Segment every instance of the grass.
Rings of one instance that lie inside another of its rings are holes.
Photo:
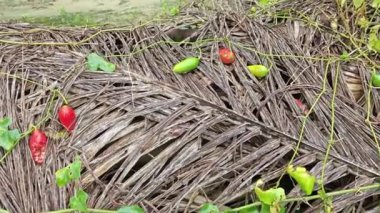
[[[81,13],[70,13],[65,10],[66,9],[61,9],[58,16],[46,17],[31,17],[25,16],[21,18],[21,21],[30,23],[41,24],[49,26],[72,26],[70,27],[79,26],[97,26],[101,25],[101,23],[97,21],[94,17],[89,14]]]

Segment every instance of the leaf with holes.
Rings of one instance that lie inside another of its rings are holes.
[[[88,212],[87,204],[88,194],[81,189],[79,189],[74,196],[70,198],[69,206],[73,209],[82,212]]]
[[[199,212],[200,213],[218,213],[220,212],[217,206],[214,205],[210,203],[206,203],[204,204],[203,204]]]
[[[145,212],[144,209],[143,210],[140,206],[136,205],[131,205],[133,206],[126,206],[122,207],[117,210],[117,213],[143,213]]]
[[[87,60],[88,68],[92,71],[99,71],[99,70],[110,73],[114,72],[116,67],[115,65],[107,61],[103,58],[95,53],[92,53],[87,56]]]
[[[78,180],[80,177],[81,165],[81,161],[79,157],[77,156],[75,161],[68,166],[69,170],[69,176],[71,180]]]

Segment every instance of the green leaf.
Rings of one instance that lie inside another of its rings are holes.
[[[67,166],[56,171],[55,175],[56,179],[56,184],[60,187],[62,187],[73,181],[78,180],[80,177],[81,165],[81,161],[79,157],[76,157],[75,161],[70,164]]]
[[[8,131],[0,130],[0,146],[6,150],[7,151],[8,151],[12,148],[13,144],[11,138],[10,139]]]
[[[88,194],[81,189],[80,189],[76,192],[75,196],[70,198],[69,206],[73,209],[82,212],[88,212],[87,204]]]
[[[260,213],[259,209],[256,207],[248,207],[250,208],[246,208],[239,211],[238,213]]]
[[[55,172],[55,174],[56,184],[59,186],[57,187],[62,187],[68,184],[71,180],[69,174],[69,170],[66,166],[65,168],[60,169]]]
[[[340,59],[346,62],[349,60],[349,55],[347,51],[345,51],[341,54]]]
[[[115,71],[116,66],[113,64],[107,61],[103,58],[95,53],[92,53],[87,56],[87,60],[88,68],[92,71],[99,71],[99,69],[105,72],[111,73]]]
[[[1,119],[0,120],[0,128],[6,129],[11,125],[12,121],[10,118],[6,117]]]
[[[133,205],[131,206],[126,206],[122,207],[117,210],[117,213],[143,213],[145,212],[144,209],[137,205]]]
[[[378,52],[380,52],[380,39],[377,38],[377,33],[375,32],[371,32],[369,36],[368,48],[373,51]]]
[[[355,9],[357,9],[361,7],[363,5],[364,1],[365,0],[353,0],[354,5]]]
[[[268,205],[272,205],[286,199],[285,190],[282,188],[281,187],[277,188],[271,188],[265,191],[258,187],[263,184],[262,180],[258,180],[257,184],[256,182],[255,192],[259,200],[263,203]]]
[[[74,180],[78,180],[80,177],[81,165],[81,161],[79,157],[77,157],[75,161],[68,166],[69,170],[69,176],[72,181]]]
[[[346,0],[340,0],[340,6],[343,7],[346,2]]]
[[[177,6],[178,7],[172,7],[170,10],[170,12],[171,16],[175,16],[179,14],[180,10],[181,9]]]
[[[6,118],[0,119],[0,147],[1,147],[7,151],[10,151],[17,142],[18,141],[21,139],[21,135],[18,129],[9,130],[8,127],[12,124],[12,120],[10,118],[4,117]]]
[[[375,8],[379,8],[380,6],[380,0],[373,0],[372,5],[371,3],[371,7]]]
[[[306,195],[310,195],[313,191],[316,180],[315,176],[311,175],[304,167],[298,167],[294,168],[291,164],[287,169],[287,173],[294,179],[295,179],[298,184],[303,191],[304,191]]]
[[[262,204],[261,208],[260,213],[271,213],[270,210],[270,205],[266,204]]]
[[[214,205],[210,203],[207,203],[203,204],[203,205],[200,210],[199,213],[218,213],[220,212],[217,206]]]
[[[362,28],[364,29],[368,27],[370,23],[369,22],[366,17],[362,16],[364,17],[361,17],[358,21],[358,25]]]
[[[272,205],[262,204],[262,206],[260,212],[261,213],[286,213],[286,208],[284,207],[279,204]]]
[[[11,140],[16,141],[20,140],[21,138],[21,134],[18,129],[16,129],[8,131],[9,136]]]
[[[259,0],[258,5],[259,3],[259,5],[264,7],[269,5],[270,4],[270,0]]]

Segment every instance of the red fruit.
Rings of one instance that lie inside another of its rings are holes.
[[[59,109],[58,114],[60,123],[64,126],[66,130],[71,131],[75,128],[76,122],[76,116],[75,112],[73,108],[67,105],[64,105]]]
[[[225,64],[231,64],[235,61],[235,57],[234,53],[230,50],[226,48],[224,48],[219,50],[219,54],[221,61]]]
[[[31,152],[32,158],[35,162],[37,164],[41,164],[44,162],[46,154],[47,142],[47,138],[44,132],[40,130],[37,129],[33,131],[29,139],[29,147]]]
[[[306,105],[303,103],[302,102],[300,99],[295,99],[296,104],[306,116],[307,112],[308,114],[308,109]]]

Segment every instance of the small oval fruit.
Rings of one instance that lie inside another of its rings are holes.
[[[184,74],[189,72],[197,68],[200,62],[200,59],[196,57],[190,57],[181,61],[174,65],[173,70],[173,72],[180,74]]]
[[[380,87],[380,74],[373,74],[371,79],[372,85],[372,86],[376,87]]]
[[[43,131],[37,129],[33,131],[29,139],[29,147],[32,157],[32,158],[36,164],[41,164],[44,162],[46,154],[47,142],[48,139]]]
[[[71,131],[75,128],[76,122],[76,114],[74,109],[68,105],[64,105],[59,109],[58,114],[59,120],[60,122],[64,127],[67,131]]]
[[[227,65],[232,64],[235,60],[235,56],[233,52],[229,49],[225,48],[219,50],[219,56],[222,62]]]
[[[269,69],[263,65],[249,65],[248,68],[251,74],[258,78],[262,78],[266,76],[269,72]]]

